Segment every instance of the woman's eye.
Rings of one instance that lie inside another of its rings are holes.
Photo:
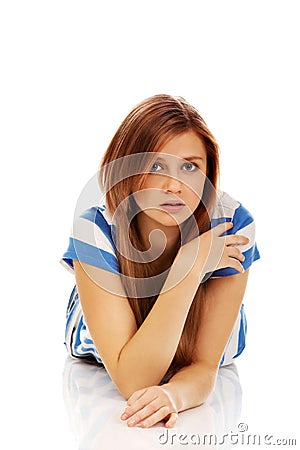
[[[184,167],[186,167],[186,170],[192,172],[190,171],[194,171],[199,167],[195,164],[190,162],[187,163],[186,164],[185,162]]]
[[[151,172],[155,172],[160,169],[159,168],[159,167],[163,167],[158,163],[154,163],[151,168],[150,171]]]

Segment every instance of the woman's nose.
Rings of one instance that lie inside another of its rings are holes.
[[[163,185],[164,190],[170,191],[175,193],[176,192],[181,192],[182,188],[182,183],[180,179],[176,177],[172,176],[165,176],[164,185],[164,187]]]

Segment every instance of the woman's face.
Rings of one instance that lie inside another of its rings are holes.
[[[205,146],[200,138],[194,132],[187,132],[171,139],[157,152],[157,156],[140,189],[134,192],[134,197],[136,202],[145,215],[150,219],[164,226],[172,226],[177,225],[185,221],[196,209],[201,199],[205,181],[207,169],[207,159]]]

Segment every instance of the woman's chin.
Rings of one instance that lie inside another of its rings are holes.
[[[190,216],[185,213],[179,213],[173,214],[169,212],[161,211],[156,211],[152,213],[147,212],[147,214],[151,219],[165,227],[177,227],[187,220]]]

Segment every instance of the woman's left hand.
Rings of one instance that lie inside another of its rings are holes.
[[[178,411],[173,397],[166,386],[151,386],[134,392],[127,401],[127,406],[124,412],[121,416],[122,421],[128,419],[127,426],[137,426],[147,428],[152,426],[161,421],[165,421],[165,427],[172,428],[175,424],[178,417]]]

